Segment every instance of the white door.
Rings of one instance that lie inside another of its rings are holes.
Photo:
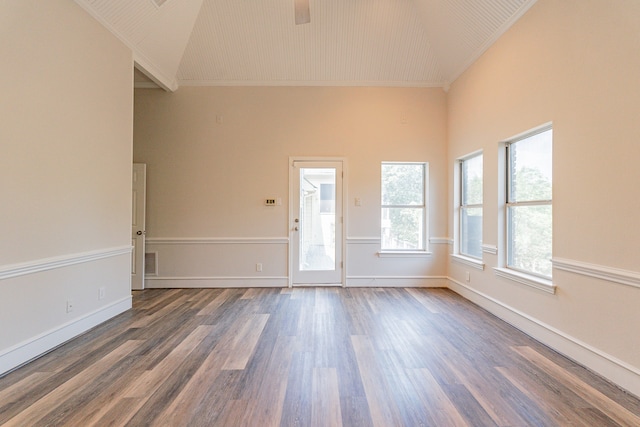
[[[145,243],[145,217],[146,177],[146,164],[133,164],[132,183],[132,249],[131,284],[132,290],[140,290],[144,289],[144,265]]]
[[[306,285],[323,284],[340,285],[342,281],[343,214],[342,209],[342,170],[343,166],[341,161],[305,161],[292,161],[291,188],[291,228],[291,265],[293,285]]]

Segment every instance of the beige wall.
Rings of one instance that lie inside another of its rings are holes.
[[[0,168],[0,325],[0,373],[28,359],[130,305],[130,237],[132,130],[132,54],[106,30],[71,1],[8,0],[0,4],[0,89],[1,143]],[[74,311],[67,314],[66,302],[73,299]],[[105,299],[98,300],[99,287],[105,288]]]
[[[155,90],[136,90],[135,103],[134,160],[148,165],[148,204],[147,233],[150,251],[158,251],[159,275],[163,277],[265,277],[283,277],[287,275],[286,242],[272,245],[245,245],[244,257],[229,257],[232,246],[188,244],[177,247],[154,243],[154,239],[175,238],[288,238],[289,156],[344,157],[347,162],[346,238],[366,238],[370,241],[347,247],[347,276],[411,276],[428,277],[445,275],[446,245],[433,245],[434,255],[425,259],[382,259],[375,256],[379,246],[380,207],[380,161],[430,161],[430,189],[429,228],[431,236],[446,236],[446,210],[447,190],[445,130],[445,93],[440,89],[390,88],[204,87],[183,87],[173,94]],[[282,197],[282,206],[264,207],[263,200],[268,197]],[[255,274],[255,262],[264,263],[263,274]],[[354,197],[362,199],[362,207],[354,206]]]
[[[597,273],[610,272],[612,268],[626,270],[622,274],[633,286],[554,269],[554,282],[558,288],[554,296],[496,277],[492,269],[504,254],[484,254],[485,271],[471,270],[471,282],[465,283],[466,266],[452,261],[449,272],[454,281],[453,288],[513,322],[546,342],[640,394],[640,336],[636,329],[640,323],[639,254],[640,228],[638,224],[640,205],[636,185],[640,180],[640,170],[634,162],[640,155],[638,116],[640,112],[640,40],[638,28],[640,5],[637,1],[573,0],[541,0],[453,85],[448,95],[449,175],[453,176],[453,165],[456,158],[481,148],[484,154],[484,244],[499,245],[498,214],[498,142],[549,121],[553,121],[554,137],[554,239],[553,256],[576,265],[583,263]]]

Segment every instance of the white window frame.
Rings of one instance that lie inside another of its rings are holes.
[[[481,251],[480,256],[475,256],[471,254],[465,253],[462,251],[464,235],[463,232],[463,214],[465,210],[478,208],[482,209],[483,217],[484,222],[484,198],[481,203],[475,204],[465,204],[464,197],[463,198],[465,185],[464,174],[464,163],[475,158],[480,157],[482,162],[484,161],[482,151],[479,152],[476,152],[462,158],[458,159],[458,176],[459,180],[458,197],[458,229],[457,227],[458,235],[458,247],[457,254],[463,257],[466,257],[475,260],[482,261],[482,248]],[[484,175],[482,179],[484,183]]]
[[[383,242],[382,235],[382,223],[380,228],[381,244],[381,249],[377,255],[381,257],[389,256],[393,257],[404,256],[428,256],[432,254],[429,252],[428,231],[428,196],[429,174],[429,162],[410,162],[388,161],[382,161],[380,169],[381,173],[380,177],[381,193],[382,196],[382,170],[384,165],[419,165],[423,167],[423,201],[422,205],[393,205],[383,204],[381,199],[380,219],[382,217],[382,213],[385,208],[401,208],[422,209],[422,213],[421,217],[422,223],[422,232],[420,235],[422,242],[422,247],[418,249],[387,249],[382,247]]]
[[[509,209],[520,206],[553,206],[553,200],[537,200],[518,202],[513,202],[509,200],[510,193],[511,173],[510,168],[509,147],[513,144],[546,131],[553,129],[552,123],[548,123],[508,139],[501,142],[501,158],[499,165],[501,171],[500,176],[500,186],[502,189],[499,196],[499,204],[503,207],[500,211],[499,225],[499,229],[502,234],[502,238],[498,248],[499,252],[502,253],[498,267],[494,268],[496,275],[546,292],[554,294],[557,287],[552,283],[552,277],[543,276],[534,272],[522,270],[509,265],[509,255],[511,238],[510,234],[509,219]]]

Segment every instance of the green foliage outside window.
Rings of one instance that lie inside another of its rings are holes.
[[[509,265],[513,267],[547,277],[551,277],[552,273],[551,259],[552,255],[552,205],[541,205],[529,206],[525,205],[510,208],[508,217],[510,234],[512,238],[509,253]],[[549,200],[551,193],[551,182],[539,170],[530,168],[523,168],[517,171],[514,182],[518,201]]]
[[[552,130],[548,129],[512,143],[508,146],[509,160],[509,172],[507,202],[507,266],[549,278],[552,277]]]
[[[419,250],[424,249],[423,235],[425,164],[398,164],[384,163],[382,167],[382,248],[389,249]]]

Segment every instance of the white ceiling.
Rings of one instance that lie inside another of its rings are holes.
[[[263,85],[448,86],[502,34],[534,4],[536,0],[310,0],[311,23],[300,25],[294,24],[294,0],[75,0],[133,50],[136,67],[164,89],[174,90],[180,85]]]

